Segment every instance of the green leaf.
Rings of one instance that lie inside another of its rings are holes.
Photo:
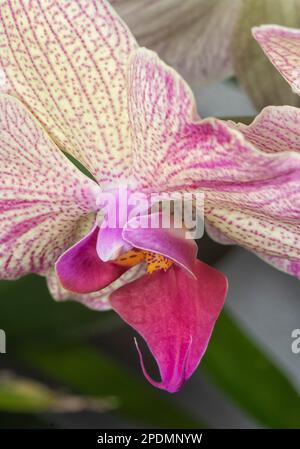
[[[185,412],[177,409],[176,405],[168,394],[156,390],[146,382],[142,375],[134,377],[120,364],[114,362],[102,354],[88,347],[82,346],[82,340],[94,333],[104,330],[106,331],[120,322],[113,312],[99,312],[91,311],[79,304],[73,302],[57,303],[52,299],[48,292],[45,280],[38,276],[28,276],[17,281],[0,283],[1,311],[1,326],[7,333],[7,356],[13,356],[17,361],[21,358],[23,362],[53,378],[82,395],[95,398],[100,398],[109,396],[117,397],[119,404],[118,412],[126,417],[130,417],[136,421],[140,421],[147,425],[153,425],[171,427],[200,427],[200,423],[195,421]]]
[[[300,428],[300,396],[285,376],[273,363],[246,335],[229,315],[226,311],[223,311],[218,321],[203,362],[202,367],[217,385],[231,397],[234,401],[266,427],[277,428]]]
[[[2,371],[0,377],[0,411],[37,413],[44,412],[76,412],[84,410],[105,411],[114,408],[115,404],[114,400],[110,398],[96,401],[89,398],[65,394],[60,391],[56,391],[38,381],[18,376],[12,373]]]
[[[258,110],[268,105],[278,105],[287,104],[296,106],[300,105],[300,97],[293,93],[289,85],[281,76],[269,61],[252,36],[251,31],[251,27],[266,24],[274,24],[300,28],[300,0],[242,0],[242,6],[240,15],[236,25],[232,47],[235,72],[237,77],[248,93]]]
[[[89,336],[91,330],[95,331],[105,329],[115,323],[113,314],[93,312],[76,303],[57,303],[49,296],[44,279],[36,276],[31,276],[15,282],[4,282],[0,284],[1,300],[1,328],[6,330],[7,336],[8,356],[21,357],[22,361],[82,395],[97,398],[116,396],[119,403],[118,413],[147,425],[178,428],[183,427],[203,427],[200,422],[195,422],[185,411],[177,409],[172,397],[149,386],[142,377],[134,376],[122,366],[101,353],[82,344],[82,336]],[[211,341],[201,366],[215,382],[217,386],[223,390],[240,406],[264,425],[268,427],[300,427],[300,397],[284,375],[236,324],[225,310],[218,321]]]
[[[15,342],[18,343],[23,340],[36,342],[38,340],[42,340],[46,342],[56,340],[63,338],[68,338],[73,340],[80,337],[105,330],[116,322],[113,312],[98,312],[92,311],[81,305],[73,301],[61,302],[55,302],[49,293],[46,283],[45,278],[35,275],[31,275],[15,281],[0,281],[0,292],[1,328],[5,330],[8,337],[7,346],[11,345]]]
[[[21,359],[52,378],[70,387],[75,391],[94,398],[110,395],[117,397],[118,401],[118,413],[137,422],[150,426],[158,426],[164,428],[199,428],[204,426],[191,418],[187,412],[178,409],[171,396],[152,387],[142,378],[136,378],[128,372],[125,368],[99,352],[86,346],[72,345],[67,346],[58,345],[49,347],[43,346],[39,347],[35,346],[24,347],[18,351]]]
[[[3,374],[0,379],[0,411],[35,412],[44,411],[52,407],[52,396],[48,390],[48,389],[30,380],[18,379],[7,375],[7,379],[3,379]]]
[[[84,174],[88,177],[93,180],[97,183],[97,181],[95,178],[81,162],[71,155],[65,152],[64,153],[64,154],[66,157],[68,159]]]

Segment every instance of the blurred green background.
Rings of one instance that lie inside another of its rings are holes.
[[[7,354],[0,354],[0,427],[93,428],[198,428],[221,427],[256,427],[287,428],[300,426],[300,396],[284,371],[245,331],[241,323],[233,317],[230,309],[225,309],[217,323],[211,342],[202,363],[194,376],[178,394],[172,395],[155,389],[149,385],[142,375],[133,341],[134,332],[112,312],[93,312],[74,302],[57,303],[49,296],[44,278],[33,275],[13,282],[0,282],[0,328],[5,330],[7,338]],[[235,251],[228,247],[222,247],[205,238],[199,242],[201,258],[222,268],[229,275],[231,262]],[[150,356],[146,360],[147,367],[157,376],[157,370]],[[268,266],[275,278],[278,272]],[[279,274],[285,278],[293,279],[283,274]]]

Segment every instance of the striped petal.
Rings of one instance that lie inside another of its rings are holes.
[[[300,109],[290,106],[269,106],[264,109],[249,126],[241,123],[232,126],[241,131],[248,141],[249,141],[262,151],[269,153],[274,153],[284,151],[295,151],[300,152]]]
[[[285,259],[284,257],[272,256],[258,252],[254,252],[255,254],[267,263],[279,270],[294,276],[300,279],[300,262],[294,261],[287,257]],[[221,244],[226,245],[233,245],[235,242],[227,238],[216,228],[208,222],[206,224],[206,230],[209,236],[215,241]]]
[[[289,106],[271,106],[264,109],[249,126],[241,123],[232,125],[243,133],[246,138],[261,150],[269,153],[280,152],[288,152],[291,150],[300,152],[300,109]],[[294,276],[300,278],[300,262],[288,258],[266,255],[267,254],[255,253],[266,262],[278,269]],[[222,243],[232,244],[232,241],[226,241],[226,237],[211,226],[207,226],[207,230],[213,239]]]
[[[234,243],[253,251],[261,253],[265,255],[281,257],[291,260],[300,261],[300,233],[299,218],[292,220],[285,219],[283,213],[281,219],[275,216],[269,216],[265,214],[236,208],[223,206],[221,204],[207,208],[206,217],[210,224],[223,235],[222,239],[227,243]],[[276,206],[274,204],[274,212]],[[298,198],[294,198],[298,201]]]
[[[8,279],[13,279],[30,272],[45,273],[53,266],[56,260],[65,249],[72,244],[80,226],[89,218],[89,213],[96,208],[96,198],[98,186],[77,170],[58,149],[38,123],[26,109],[15,98],[5,95],[0,95],[0,255],[0,277]]]
[[[216,240],[228,243],[236,243],[256,252],[260,252],[266,256],[279,257],[295,261],[300,260],[300,228],[299,224],[300,212],[300,155],[291,151],[288,143],[290,139],[298,140],[294,134],[295,129],[286,129],[284,134],[279,124],[276,132],[278,150],[274,147],[273,154],[271,144],[266,144],[266,135],[269,131],[265,128],[260,135],[258,131],[259,119],[254,127],[255,133],[251,133],[251,125],[247,128],[241,128],[249,140],[245,140],[241,135],[235,134],[239,141],[232,141],[225,151],[236,148],[230,153],[238,171],[236,180],[234,176],[231,181],[224,179],[225,182],[214,183],[214,190],[204,187],[206,200],[205,205],[205,213],[210,233]],[[251,139],[259,146],[262,151],[255,150],[251,143]],[[284,152],[284,141],[287,146]]]
[[[132,96],[130,111],[135,142],[135,170],[137,183],[143,187],[157,191],[176,190],[199,190],[205,193],[205,212],[207,220],[229,239],[247,248],[274,256],[287,257],[296,260],[300,258],[299,222],[300,214],[300,155],[295,152],[280,152],[269,154],[265,151],[260,151],[239,132],[224,122],[214,119],[198,121],[195,112],[193,98],[186,84],[173,70],[162,64],[154,54],[141,48],[131,62],[130,79]]]
[[[99,180],[110,180],[115,177],[128,175],[130,168],[131,149],[128,122],[126,79],[128,57],[136,47],[136,42],[124,24],[105,0],[75,0],[71,1],[51,0],[22,1],[0,0],[0,66],[6,79],[5,91],[21,99],[41,122],[58,145],[76,158]]]
[[[267,263],[279,270],[294,276],[300,279],[300,262],[292,260],[287,257],[270,256],[270,255],[258,252],[254,252],[255,254]],[[226,245],[233,245],[236,243],[229,239],[210,223],[207,220],[205,228],[209,236],[215,241],[221,244]]]
[[[188,86],[180,76],[171,68],[165,65],[153,52],[140,48],[131,59],[129,85],[130,83],[130,117],[134,143],[134,169],[137,185],[142,188],[158,192],[196,189],[217,190],[220,185],[236,182],[248,182],[255,179],[266,176],[268,168],[263,166],[271,163],[271,159],[257,151],[225,123],[215,119],[207,119],[200,121],[197,115],[194,97]],[[254,172],[252,168],[253,164],[257,165],[260,172]]]
[[[253,29],[253,36],[258,42],[265,53],[273,64],[290,85],[295,93],[300,94],[300,30],[274,25],[265,25]]]
[[[231,42],[234,28],[241,3],[241,0],[191,0],[187,1],[177,0],[110,0],[113,5],[135,35],[140,45],[155,50],[160,56],[164,60],[191,81],[211,83],[225,78],[233,74],[231,54]]]
[[[113,309],[145,339],[159,367],[161,378],[160,382],[154,381],[146,372],[140,351],[140,358],[144,374],[151,384],[172,393],[178,391],[186,380],[191,376],[197,367],[207,347],[216,320],[221,310],[226,296],[227,286],[226,278],[216,270],[197,260],[195,271],[197,279],[192,278],[178,266],[173,266],[166,272],[160,270],[150,275],[146,275],[114,292],[111,296],[110,301]]]
[[[224,245],[234,245],[235,242],[229,239],[216,228],[207,220],[206,219],[205,225],[205,229],[210,238],[216,242],[221,244]]]
[[[178,163],[178,169],[182,158],[182,153],[178,147],[179,139],[179,133],[183,132],[186,125],[186,120],[196,118],[196,110],[194,97],[189,87],[176,72],[161,61],[156,54],[145,49],[140,49],[131,57],[129,75],[129,96],[130,100],[129,107],[130,119],[133,138],[134,164],[134,171],[138,179],[138,184],[142,187],[152,187],[157,190],[159,184],[166,185],[166,181],[170,181],[168,171],[173,169],[175,161],[170,158],[177,153]],[[171,166],[167,167],[170,160]]]

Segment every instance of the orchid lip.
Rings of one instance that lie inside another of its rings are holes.
[[[178,391],[191,376],[199,364],[206,350],[216,320],[224,303],[227,290],[227,282],[225,277],[214,269],[196,260],[195,268],[197,275],[197,280],[189,278],[181,268],[174,265],[164,274],[160,269],[151,276],[144,276],[114,292],[110,298],[111,307],[120,315],[122,319],[135,329],[145,341],[159,368],[160,381],[153,380],[148,373],[144,365],[142,353],[136,340],[135,343],[140,360],[142,370],[147,380],[155,387],[174,393]]]
[[[151,378],[146,369],[144,364],[143,357],[141,350],[139,346],[136,338],[134,338],[134,342],[137,350],[143,374],[150,384],[157,388],[165,390],[171,393],[175,393],[179,391],[186,380],[186,368],[190,353],[193,340],[192,336],[190,336],[189,342],[184,359],[181,378],[175,383],[170,382],[166,384],[165,382],[161,381],[156,381]]]

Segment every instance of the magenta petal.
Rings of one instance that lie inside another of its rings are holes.
[[[56,272],[63,287],[70,291],[78,293],[88,293],[100,290],[108,285],[121,276],[127,269],[119,266],[114,263],[101,261],[97,255],[96,246],[99,228],[96,226],[89,234],[80,241],[65,252],[58,260],[56,264]]]
[[[130,220],[123,229],[123,238],[134,247],[145,250],[161,254],[187,270],[193,275],[195,262],[197,254],[197,245],[194,240],[185,238],[186,237],[184,229],[165,228],[149,228],[136,227],[141,217],[137,217]],[[149,215],[149,221],[151,216]]]
[[[214,325],[223,305],[227,290],[227,280],[220,272],[197,260],[195,266],[196,280],[187,275],[187,273],[178,266],[174,266],[166,272],[160,270],[150,275],[146,275],[114,292],[110,298],[112,308],[131,326],[144,338],[157,362],[160,371],[161,381],[157,382],[151,379],[144,368],[141,354],[139,350],[143,370],[146,377],[154,386],[172,392],[178,391],[183,384],[193,373],[197,367],[207,347]]]

